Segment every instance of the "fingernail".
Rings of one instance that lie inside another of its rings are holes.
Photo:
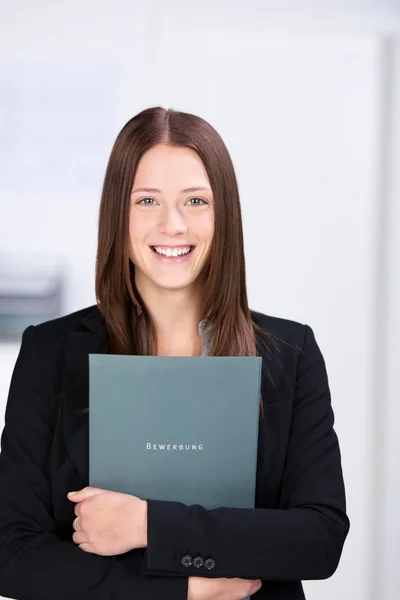
[[[68,495],[72,495],[78,493],[76,491],[72,491],[68,493]]]

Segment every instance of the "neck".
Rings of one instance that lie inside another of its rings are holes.
[[[163,355],[199,355],[201,351],[201,344],[197,326],[203,317],[203,310],[200,294],[195,293],[193,289],[170,290],[153,286],[141,285],[140,281],[135,280],[135,284],[154,323],[157,334],[158,354]]]

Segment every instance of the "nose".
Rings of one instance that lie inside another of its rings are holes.
[[[168,206],[164,206],[161,213],[160,224],[160,228],[161,232],[171,236],[173,236],[179,233],[185,233],[187,230],[187,226],[184,217],[181,213],[178,207]]]

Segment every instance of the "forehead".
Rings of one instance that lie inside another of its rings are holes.
[[[181,188],[198,185],[210,185],[207,173],[203,163],[199,155],[192,149],[182,146],[173,146],[165,144],[159,144],[149,149],[141,158],[139,162],[134,181],[135,187],[141,186],[158,187],[162,185]]]

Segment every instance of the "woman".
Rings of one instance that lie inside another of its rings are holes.
[[[301,579],[325,579],[335,573],[349,529],[340,454],[324,360],[310,326],[249,310],[247,299],[241,215],[236,179],[230,156],[218,133],[205,121],[194,115],[151,107],[130,120],[120,132],[111,153],[105,177],[100,210],[96,281],[97,305],[25,330],[9,393],[0,459],[0,594],[22,600],[120,599],[157,600],[235,600],[254,594],[256,598],[297,600],[304,598]],[[88,354],[100,351],[118,354],[183,355],[260,355],[263,360],[257,469],[256,509],[206,508],[144,498],[88,487]]]

